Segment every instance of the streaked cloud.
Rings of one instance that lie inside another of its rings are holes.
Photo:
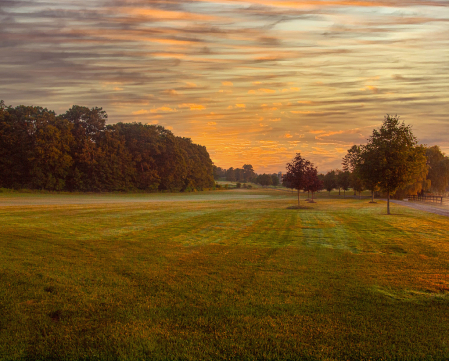
[[[199,104],[195,104],[189,103],[191,104],[182,104],[178,107],[183,108],[188,108],[193,111],[194,110],[204,110],[207,108],[203,105]]]
[[[418,139],[430,145],[438,144],[449,154],[449,143],[444,135],[449,132],[449,64],[446,59],[449,46],[449,2],[440,0],[309,0],[305,1],[239,0],[135,0],[81,0],[74,2],[17,0],[0,2],[0,93],[8,105],[33,104],[63,112],[73,105],[101,106],[108,112],[109,122],[136,121],[155,122],[206,147],[217,165],[227,167],[250,163],[259,171],[281,171],[297,151],[308,157],[323,170],[338,167],[344,150],[355,144],[362,144],[387,113],[401,115],[403,120],[411,124]]]

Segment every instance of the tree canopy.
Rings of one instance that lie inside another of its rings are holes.
[[[106,125],[107,113],[100,108],[89,108],[75,105],[65,113],[57,116],[54,112],[42,107],[28,106],[6,107],[2,101],[0,108],[0,187],[79,191],[124,191],[128,190],[161,191],[186,191],[214,187],[212,162],[205,147],[193,143],[190,139],[175,136],[168,130],[160,126],[137,123],[119,123],[112,125]]]
[[[298,152],[295,157],[291,163],[287,163],[287,172],[284,177],[286,183],[291,188],[297,189],[298,193],[298,208],[300,204],[300,198],[299,191],[308,187],[312,181],[312,179],[310,176],[311,172],[314,167],[312,163],[301,156]]]
[[[391,117],[387,114],[380,129],[374,129],[373,132],[366,145],[360,147],[360,153],[353,147],[344,159],[344,165],[347,164],[348,169],[354,164],[353,168],[367,185],[367,188],[373,190],[377,186],[381,190],[387,194],[387,213],[390,214],[389,199],[398,189],[412,183],[416,179],[426,172],[426,159],[424,146],[418,144],[416,137],[412,133],[411,126],[400,121],[398,116]]]

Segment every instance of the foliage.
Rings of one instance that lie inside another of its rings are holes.
[[[290,188],[297,189],[298,193],[298,206],[300,205],[299,192],[302,189],[306,189],[310,184],[312,180],[310,176],[312,169],[314,169],[313,164],[309,161],[301,157],[300,153],[297,153],[295,157],[292,162],[287,164],[287,171],[284,177],[285,181],[288,182]]]
[[[323,183],[318,176],[317,171],[317,169],[312,167],[313,168],[309,168],[306,174],[307,180],[307,186],[303,189],[306,191],[310,191],[312,194],[312,203],[313,201],[314,193],[322,189],[323,189]]]
[[[344,197],[345,195],[345,193],[349,188],[351,184],[351,173],[348,171],[340,171],[337,176],[337,183],[339,187],[339,188],[343,189],[344,193]]]
[[[333,170],[325,174],[323,180],[324,189],[325,189],[330,193],[333,189],[337,188],[337,181],[336,174],[334,170]]]
[[[43,108],[29,106],[7,107],[1,102],[0,111],[0,187],[54,190],[85,191],[125,191],[134,189],[148,191],[188,191],[213,187],[214,182],[213,177],[213,166],[206,148],[192,143],[190,139],[177,137],[161,126],[145,125],[138,123],[119,123],[112,125],[106,125],[107,113],[100,108],[89,108],[75,105],[65,113],[58,116],[53,112]]]
[[[269,174],[265,174],[265,173],[257,176],[255,180],[256,183],[261,185],[264,186],[268,186],[273,184],[273,179],[271,175]]]
[[[368,139],[368,144],[362,147],[360,173],[363,179],[379,186],[379,188],[387,194],[387,213],[390,214],[389,203],[389,197],[395,193],[398,189],[411,183],[426,171],[426,166],[425,147],[417,145],[417,140],[414,136],[411,130],[411,126],[399,121],[399,116],[391,117],[387,114],[380,129],[374,129],[372,136]]]
[[[448,186],[449,180],[449,158],[443,154],[438,146],[434,146],[426,149],[426,155],[429,167],[429,170],[427,178],[430,182],[430,187],[432,191],[438,193],[443,194]]]

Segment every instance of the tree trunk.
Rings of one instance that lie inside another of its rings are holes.
[[[298,208],[300,205],[300,191],[298,188]]]
[[[372,201],[374,204],[374,190],[372,190]]]
[[[345,188],[344,190],[344,199],[345,197]]]
[[[388,189],[387,196],[387,214],[390,215],[390,192]]]
[[[312,192],[312,203],[314,200],[314,192]]]
[[[339,197],[341,194],[341,189],[339,187]]]

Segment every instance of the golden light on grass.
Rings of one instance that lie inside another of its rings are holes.
[[[447,338],[448,292],[447,261],[449,257],[448,218],[394,205],[392,217],[385,216],[385,205],[321,194],[307,209],[291,209],[296,197],[287,191],[242,190],[188,194],[82,195],[34,195],[24,194],[0,195],[0,220],[2,224],[0,243],[0,291],[3,309],[0,352],[10,358],[45,358],[51,355],[61,358],[111,357],[118,354],[131,358],[213,358],[218,348],[222,357],[246,359],[271,356],[274,360],[313,356],[319,359],[363,358],[389,359],[423,357],[443,358],[448,352]]]

